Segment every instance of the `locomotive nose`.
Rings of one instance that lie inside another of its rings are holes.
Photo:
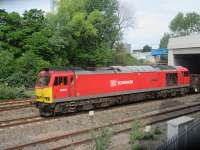
[[[52,92],[52,88],[50,87],[46,88],[36,88],[35,92],[36,96],[36,101],[39,102],[49,103],[53,103]]]

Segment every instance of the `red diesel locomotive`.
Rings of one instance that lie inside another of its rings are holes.
[[[39,73],[38,78],[35,89],[36,93],[36,105],[39,109],[42,116],[51,116],[58,113],[64,113],[106,107],[114,105],[128,103],[132,102],[139,101],[146,99],[158,98],[170,96],[175,96],[179,94],[183,94],[187,93],[189,89],[190,79],[189,73],[188,69],[180,66],[176,67],[170,66],[159,65],[155,66],[125,66],[127,67],[117,66],[108,67],[90,68],[66,69],[67,70],[44,69]]]

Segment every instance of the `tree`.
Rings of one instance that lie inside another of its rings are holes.
[[[13,69],[12,64],[14,57],[13,59],[13,54],[7,51],[1,51],[0,49],[0,71],[1,69],[0,74],[1,79],[7,78],[7,77],[11,75],[13,71],[12,71]]]
[[[63,53],[62,57],[62,61],[68,60],[69,64],[73,66],[85,66],[90,65],[94,66],[105,65],[110,65],[110,61],[108,59],[112,55],[111,50],[113,45],[120,36],[120,32],[117,26],[119,19],[117,15],[118,9],[118,1],[116,0],[61,0],[59,4],[58,11],[56,14],[49,14],[48,18],[50,26],[54,32],[53,37],[59,37],[59,39],[63,39],[64,43],[59,48]],[[101,54],[103,61],[95,60],[95,58],[99,59]],[[107,50],[106,53],[103,49]],[[93,57],[97,55],[99,57]],[[104,57],[108,55],[108,58]]]
[[[125,3],[124,1],[119,4],[119,9],[118,14],[119,22],[118,27],[120,31],[122,31],[129,28],[133,28],[134,26],[134,13],[130,8],[128,4],[129,3]]]
[[[0,62],[0,67],[1,71],[0,75],[1,81],[7,82],[9,85],[16,86],[21,86],[23,85],[28,86],[32,85],[35,81],[37,72],[44,66],[50,66],[49,60],[51,60],[52,50],[48,41],[48,39],[51,35],[46,28],[44,12],[40,10],[33,9],[26,12],[21,16],[15,12],[8,13],[4,10],[0,10],[0,27],[1,25],[0,34],[0,55],[1,57]]]
[[[150,45],[146,45],[144,46],[142,51],[145,52],[150,52],[152,48],[153,47],[148,46]]]
[[[45,68],[50,67],[50,63],[44,60],[43,59],[32,52],[30,51],[27,52],[23,54],[24,55],[14,61],[13,63],[15,64],[15,68],[13,68],[13,72],[10,76],[6,78],[6,82],[11,86],[23,86],[21,85],[28,87],[33,87],[38,73],[41,69],[41,68]]]
[[[142,62],[133,57],[129,54],[127,49],[124,44],[125,43],[119,42],[115,44],[115,51],[113,61],[115,65],[120,65],[124,66],[129,65],[138,65],[142,64]]]
[[[182,36],[189,35],[195,33],[199,33],[200,31],[200,15],[194,12],[190,13],[188,13],[184,14],[180,12],[181,13],[178,13],[176,17],[171,21],[169,26],[174,36]]]
[[[44,11],[35,9],[32,9],[28,11],[26,10],[23,14],[23,24],[28,27],[29,27],[30,32],[32,31],[33,32],[41,30],[42,27],[43,29],[43,26],[46,20],[44,15]]]
[[[13,86],[31,86],[35,81],[36,75],[40,69],[44,67],[57,66],[106,66],[119,64],[126,65],[136,64],[137,60],[131,57],[131,55],[126,53],[115,51],[114,45],[121,40],[123,29],[131,27],[133,23],[132,14],[124,7],[120,6],[118,0],[60,0],[58,4],[58,11],[52,15],[51,13],[46,16],[42,10],[33,9],[26,11],[21,15],[15,12],[10,13],[0,9],[0,51],[1,61],[0,67],[1,71],[0,75],[1,81],[4,81]],[[113,61],[115,57],[117,61]]]
[[[159,48],[167,48],[170,36],[170,34],[168,33],[164,33],[164,34],[160,41]]]
[[[25,11],[25,12],[22,17],[17,13],[16,12],[8,13],[2,10],[0,11],[1,21],[0,40],[1,48],[5,50],[7,50],[13,53],[15,58],[21,57],[23,53],[31,49],[32,46],[27,44],[27,41],[29,41],[34,33],[39,32],[45,27],[45,23],[44,12],[40,10],[32,9],[29,11]],[[27,45],[30,48],[30,49],[27,49]]]

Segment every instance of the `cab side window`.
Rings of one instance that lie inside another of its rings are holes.
[[[67,85],[67,77],[56,77],[54,81],[54,86],[56,86]]]
[[[59,78],[59,81],[58,85],[62,85],[63,83],[63,78],[61,77],[57,77]]]
[[[64,85],[67,85],[67,77],[63,77]]]
[[[59,84],[59,78],[57,76],[54,81],[54,86],[60,85]]]
[[[189,72],[184,72],[184,77],[188,77],[189,76]]]
[[[187,71],[183,72],[182,73],[183,77],[189,77],[189,72]]]

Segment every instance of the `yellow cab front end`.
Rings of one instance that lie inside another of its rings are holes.
[[[49,71],[41,71],[38,76],[38,77],[35,88],[35,97],[36,95],[35,104],[38,109],[39,107],[40,114],[43,116],[50,116],[54,107],[53,93],[51,83],[51,76]]]
[[[35,88],[36,98],[36,102],[45,103],[50,103],[48,104],[53,103],[52,91],[52,87],[48,87],[40,88],[42,87],[37,87]]]

